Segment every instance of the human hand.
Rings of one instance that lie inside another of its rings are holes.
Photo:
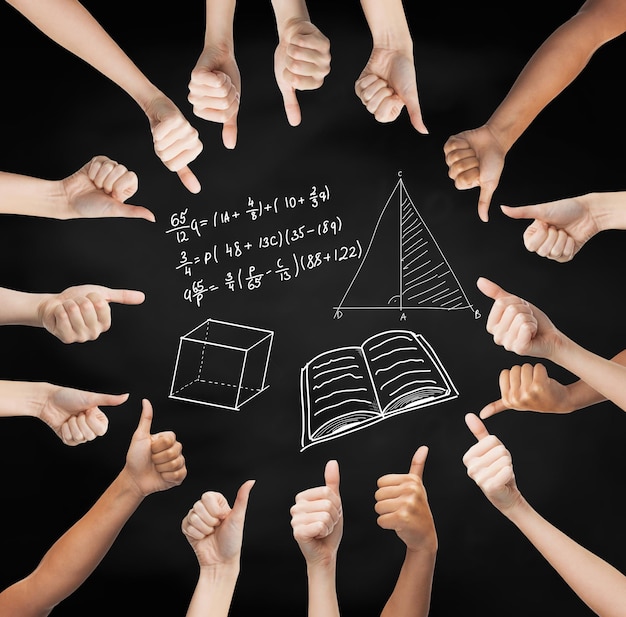
[[[240,73],[232,51],[213,48],[205,48],[199,58],[191,74],[189,89],[188,101],[192,104],[194,114],[202,119],[223,124],[222,137],[224,146],[229,149],[234,149],[237,139],[237,117],[239,109],[241,89],[241,82]]]
[[[291,19],[279,28],[279,42],[274,55],[274,68],[276,81],[283,98],[287,120],[291,126],[298,126],[301,121],[301,111],[296,94],[296,90],[313,90],[319,88],[330,71],[330,42],[313,23],[303,19]]]
[[[153,416],[153,409],[151,403],[145,398],[142,402],[142,412],[137,428],[134,433],[127,453],[125,469],[137,488],[140,495],[144,496],[180,485],[187,475],[187,471],[181,443],[177,441],[175,433],[171,431],[161,432],[153,435],[150,433]]]
[[[428,502],[425,488],[422,481],[424,468],[428,452],[428,446],[420,446],[413,456],[408,474],[387,474],[378,479],[378,489],[375,493],[375,510],[378,515],[377,524],[384,529],[393,529],[410,551],[426,550],[437,550],[437,536],[431,511]]]
[[[136,174],[117,162],[105,156],[100,155],[94,157],[78,171],[61,181],[62,188],[66,196],[67,212],[62,218],[93,218],[114,217],[141,218],[154,222],[155,218],[151,211],[143,207],[123,203],[137,191],[138,183]]]
[[[506,410],[531,411],[549,413],[568,413],[574,410],[569,403],[568,388],[548,376],[545,366],[540,363],[533,365],[526,363],[521,366],[517,365],[501,371],[499,379],[501,398],[485,406],[479,413],[479,417],[484,419]]]
[[[200,566],[211,566],[223,564],[239,564],[245,518],[249,495],[255,481],[247,480],[239,489],[232,510],[225,497],[220,492],[208,491],[202,494],[201,499],[196,502],[182,521],[181,529],[194,551]]]
[[[413,127],[422,134],[427,134],[428,130],[423,122],[418,95],[416,75],[412,51],[378,48],[374,47],[366,65],[355,83],[355,92],[368,111],[373,114],[376,120],[382,123],[394,121],[400,114],[405,105]]]
[[[293,535],[308,565],[313,565],[317,564],[326,565],[335,559],[343,531],[343,520],[342,505],[339,490],[340,477],[338,464],[336,460],[331,460],[326,463],[324,475],[325,485],[308,489],[297,494],[293,505],[290,510]]]
[[[550,359],[561,342],[563,335],[543,312],[533,305],[520,297],[512,295],[488,279],[482,277],[477,280],[477,285],[481,292],[495,301],[487,318],[486,330],[493,335],[495,343],[519,355],[539,357]]]
[[[108,330],[111,324],[111,302],[129,305],[141,304],[145,298],[143,292],[123,289],[111,289],[107,287],[96,285],[81,285],[71,287],[58,294],[47,295],[37,308],[38,319],[44,328],[65,343],[84,342],[97,339],[100,334]]]
[[[503,513],[513,507],[521,501],[522,497],[516,485],[511,456],[509,452],[498,438],[489,434],[483,422],[474,414],[468,413],[465,417],[465,421],[472,434],[479,440],[463,455],[463,462],[466,466],[468,475],[473,479],[492,504]]]
[[[599,225],[588,206],[584,197],[573,197],[534,205],[513,207],[507,206],[501,206],[503,213],[508,216],[515,219],[534,219],[533,223],[527,227],[523,236],[524,244],[528,251],[536,253],[540,256],[562,263],[572,260],[586,242],[600,231]]]
[[[169,170],[176,172],[184,186],[192,193],[200,192],[201,186],[198,180],[188,166],[191,161],[195,160],[202,150],[203,146],[199,139],[198,131],[192,127],[172,101],[162,94],[150,102],[145,110],[152,132],[155,152]]]
[[[488,213],[492,197],[498,185],[504,166],[506,151],[493,134],[488,125],[476,129],[464,131],[448,138],[444,145],[445,160],[449,169],[448,175],[454,182],[456,189],[463,190],[480,187],[480,191],[478,203],[478,212],[480,219],[484,222],[488,222]]]
[[[101,411],[100,406],[116,406],[125,402],[128,398],[128,394],[113,395],[97,393],[59,386],[52,386],[46,397],[38,414],[39,418],[49,426],[66,445],[73,446],[93,440],[97,437],[106,434],[108,427],[108,417]]]

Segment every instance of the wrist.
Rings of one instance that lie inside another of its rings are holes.
[[[45,382],[9,381],[0,380],[0,415],[10,417],[25,417],[29,416],[41,419],[42,410],[51,390],[54,386]]]
[[[274,11],[278,34],[282,38],[284,32],[291,26],[303,21],[309,22],[310,18],[306,3],[302,0],[272,0],[272,6]]]
[[[139,502],[140,502],[150,493],[145,493],[136,480],[133,473],[125,466],[116,478],[116,482],[119,486],[122,492]]]
[[[523,520],[534,510],[522,495],[520,493],[511,505],[504,508],[498,508],[502,514],[508,518],[512,523],[519,527],[523,522]]]

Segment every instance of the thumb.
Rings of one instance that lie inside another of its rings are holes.
[[[145,299],[145,295],[142,291],[123,289],[112,289],[108,288],[104,293],[106,301],[122,304],[131,305],[135,305],[143,303]]]
[[[481,419],[485,419],[508,409],[510,408],[503,404],[502,398],[495,401],[487,405],[480,411],[479,416]]]
[[[520,206],[514,207],[503,205],[501,205],[500,208],[503,213],[507,216],[514,219],[528,219],[540,217],[539,213],[537,211],[537,206]]]
[[[135,218],[141,218],[154,223],[156,219],[154,213],[145,207],[131,204],[121,203],[117,203],[107,210],[107,215],[110,217]]]
[[[236,145],[237,139],[237,112],[231,118],[224,123],[222,133],[222,137],[224,146],[228,149],[234,149]]]
[[[287,86],[282,92],[285,110],[288,122],[292,126],[298,126],[301,122],[301,111],[296,94],[296,90],[291,87]]]
[[[94,407],[107,406],[117,406],[122,404],[128,400],[129,395],[128,393],[116,395],[108,394],[94,393],[89,397],[89,404]]]
[[[495,300],[496,299],[510,294],[495,283],[484,277],[479,277],[477,281],[477,286],[482,293],[488,297]]]
[[[326,464],[324,474],[324,478],[326,486],[330,488],[339,496],[340,475],[338,462],[335,460],[329,460]]]
[[[184,186],[192,193],[196,194],[200,192],[201,188],[200,182],[195,175],[187,165],[176,172]]]
[[[417,450],[413,456],[409,472],[411,474],[415,474],[421,479],[423,476],[424,469],[426,460],[429,450],[428,446],[422,445]]]
[[[153,417],[153,407],[148,399],[142,399],[142,410],[140,419],[137,428],[135,432],[138,436],[145,437],[150,437],[151,426]]]
[[[492,183],[481,185],[478,203],[478,212],[480,219],[484,222],[488,222],[488,213],[491,201],[492,196],[495,190],[495,186],[492,186]]]
[[[232,510],[231,516],[235,516],[237,519],[244,520],[250,493],[256,481],[254,480],[248,480],[242,484],[238,491]]]
[[[429,132],[423,121],[418,95],[416,87],[412,88],[402,97],[411,121],[412,126],[421,134],[428,134]]]
[[[490,435],[481,419],[473,413],[468,413],[465,417],[465,421],[468,427],[472,433],[479,441],[486,437]]]

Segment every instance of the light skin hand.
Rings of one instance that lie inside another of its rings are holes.
[[[167,97],[163,95],[152,100],[145,108],[145,112],[148,118],[153,137],[155,152],[169,170],[177,173],[184,186],[192,193],[200,192],[201,186],[197,178],[187,165],[201,153],[203,146],[199,139],[198,131],[192,127],[174,103]]]
[[[200,499],[196,502],[182,521],[181,529],[195,553],[200,566],[217,566],[223,564],[239,564],[246,511],[250,492],[256,481],[248,479],[239,489],[232,509],[224,496],[220,492],[208,491],[203,493]]]
[[[124,470],[136,488],[140,496],[145,496],[180,485],[187,475],[187,471],[181,443],[177,441],[175,433],[171,431],[166,431],[155,434],[150,434],[153,417],[153,409],[150,402],[146,398],[142,402],[142,411],[139,423],[133,435],[127,454]]]
[[[117,406],[125,402],[128,398],[128,394],[113,395],[97,393],[59,386],[53,386],[44,401],[38,414],[39,418],[49,426],[66,445],[73,446],[87,442],[105,434],[108,428],[108,418],[100,408],[102,406]]]
[[[489,210],[493,194],[497,187],[504,167],[505,157],[507,153],[487,124],[480,128],[464,131],[448,138],[444,145],[445,160],[449,170],[448,174],[458,190],[465,190],[480,186],[478,205],[478,215],[483,222],[487,222]]]
[[[294,538],[298,544],[307,564],[325,564],[334,560],[340,543],[343,531],[343,520],[342,505],[339,491],[340,475],[337,461],[332,460],[327,462],[324,473],[325,485],[305,490],[296,495],[295,502],[290,511],[291,515],[291,525]]]
[[[417,80],[412,52],[395,49],[387,49],[374,47],[366,65],[355,83],[355,92],[363,104],[378,122],[385,123],[396,120],[405,106],[413,126],[420,133],[427,135],[428,131],[423,121],[417,87]]]
[[[482,277],[477,280],[477,285],[481,292],[495,301],[487,318],[486,330],[493,336],[495,343],[502,346],[507,350],[523,356],[531,356],[551,359],[556,350],[562,342],[563,335],[543,312],[525,300],[506,291],[488,279]]]
[[[587,201],[584,196],[558,200],[535,205],[520,206],[516,207],[501,206],[503,213],[508,216],[515,219],[534,219],[533,223],[526,228],[523,238],[525,246],[528,251],[536,253],[540,256],[562,263],[571,261],[584,245],[589,240],[601,230],[588,205]]]
[[[437,550],[437,538],[433,519],[428,502],[425,488],[423,482],[423,473],[428,451],[427,446],[421,446],[414,454],[408,474],[387,474],[378,479],[378,489],[375,494],[375,510],[378,515],[377,522],[382,529],[393,529],[410,551],[417,551],[425,549],[432,551]]]
[[[483,422],[475,414],[469,413],[465,417],[466,424],[478,442],[469,448],[463,457],[463,462],[467,469],[467,474],[473,479],[489,500],[497,509],[504,513],[513,508],[522,501],[522,497],[517,487],[510,453],[498,438],[489,434]]]
[[[111,324],[111,314],[110,303],[117,303],[131,305],[141,304],[145,298],[143,292],[123,289],[113,289],[97,285],[82,285],[69,288],[58,294],[47,295],[37,308],[38,321],[47,330],[65,343],[84,342],[97,339],[100,334],[108,330]]]
[[[330,71],[330,43],[328,39],[316,26],[306,19],[290,19],[283,24],[279,25],[279,42],[274,55],[274,68],[276,81],[283,98],[284,106],[288,122],[292,127],[301,124],[301,111],[295,91],[312,90],[319,88]]]
[[[499,379],[499,384],[501,392],[501,398],[485,406],[479,413],[480,418],[485,419],[506,410],[531,411],[546,413],[569,413],[574,411],[569,395],[569,388],[550,378],[544,365],[540,363],[533,365],[526,363],[522,365],[516,365],[509,369],[502,370]]]
[[[239,109],[241,90],[241,79],[238,67],[231,49],[205,47],[192,72],[189,87],[188,101],[192,104],[194,114],[205,120],[223,124],[222,137],[224,146],[229,149],[233,149],[236,145],[237,137],[237,117]]]
[[[123,203],[134,195],[138,188],[138,182],[136,174],[117,162],[105,156],[100,155],[93,158],[78,171],[61,181],[67,204],[67,215],[61,218],[90,218],[113,217],[141,218],[154,222],[155,218],[151,211],[143,207]]]

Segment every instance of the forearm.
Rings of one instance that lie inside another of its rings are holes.
[[[22,325],[38,327],[44,327],[38,313],[39,306],[45,299],[50,298],[52,294],[22,292],[4,288],[0,288],[0,325]]]
[[[332,559],[328,564],[307,565],[308,589],[308,617],[340,617],[336,588],[336,559]]]
[[[76,523],[50,548],[34,571],[29,575],[0,594],[0,614],[14,615],[22,617],[40,617],[47,614],[58,604],[70,595],[80,586],[99,564],[110,548],[123,526],[139,505],[143,498],[122,471],[89,511]]]
[[[505,514],[520,530],[588,607],[601,617],[623,617],[623,608],[626,603],[626,577],[615,568],[574,541],[538,514],[523,498],[513,509]]]
[[[377,0],[361,0],[361,5],[372,36],[374,47],[388,49],[412,49],[413,44],[405,14],[402,0],[388,0],[384,2]]]
[[[309,21],[310,19],[308,9],[305,0],[272,0],[272,3],[279,34],[290,21]]]
[[[582,390],[587,393],[589,404],[608,399],[626,412],[626,352],[621,352],[611,360],[606,359],[585,349],[567,337],[563,337],[562,342],[556,349],[550,360],[566,369],[578,377],[590,388],[598,394],[595,395],[581,386]]]
[[[381,617],[425,617],[429,614],[433,576],[436,558],[436,550],[430,551],[426,550],[414,551],[407,550],[403,565],[393,591],[381,613]]]
[[[0,213],[24,215],[52,218],[60,218],[64,201],[64,193],[60,182],[41,179],[23,175],[5,172],[0,172]]]
[[[0,416],[5,417],[12,417],[25,416],[40,417],[41,410],[46,400],[55,387],[49,383],[41,382],[10,381],[0,380]]]
[[[224,617],[228,615],[234,591],[239,574],[239,564],[210,567],[206,566],[201,566],[198,580],[185,617]]]
[[[44,2],[37,0],[6,0],[48,37],[102,73],[125,91],[145,110],[149,102],[161,93],[144,75],[87,10],[77,0],[48,0]]]
[[[598,40],[598,31],[592,25],[586,14],[578,13],[551,34],[532,56],[521,72],[507,95],[490,118],[487,123],[499,143],[507,152],[543,109],[573,81],[584,68],[595,51],[605,40]]]
[[[206,23],[204,44],[205,48],[212,47],[225,48],[232,52],[234,47],[233,24],[236,5],[236,0],[206,0]]]
[[[597,225],[599,230],[603,231],[612,229],[617,230],[626,230],[626,191],[619,192],[591,193],[580,197]]]

